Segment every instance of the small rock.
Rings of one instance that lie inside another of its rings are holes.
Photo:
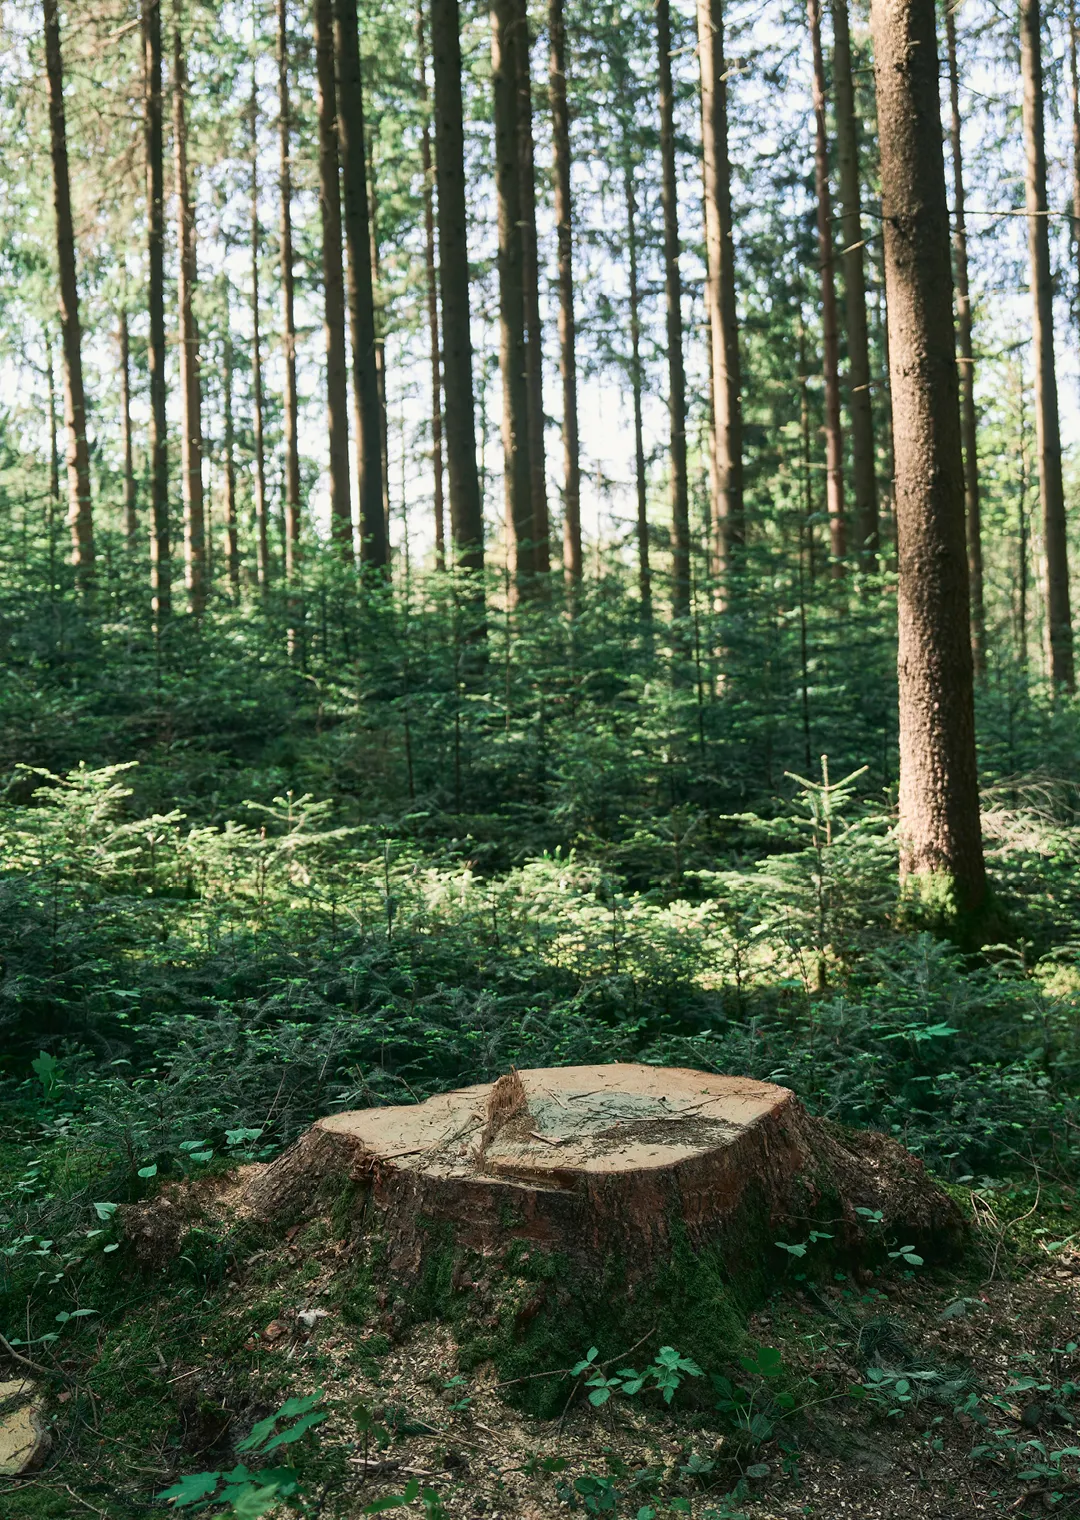
[[[272,1320],[265,1328],[262,1333],[264,1339],[270,1342],[275,1342],[288,1333],[288,1328],[281,1320]]]

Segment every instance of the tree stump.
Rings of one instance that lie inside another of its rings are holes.
[[[634,1064],[513,1071],[496,1082],[443,1093],[420,1104],[340,1113],[319,1120],[292,1148],[246,1184],[244,1210],[267,1221],[300,1215],[315,1201],[352,1188],[363,1205],[366,1225],[386,1238],[391,1272],[411,1279],[433,1239],[450,1237],[457,1248],[497,1261],[516,1243],[540,1248],[595,1276],[617,1260],[628,1284],[652,1273],[680,1242],[719,1251],[732,1271],[759,1274],[767,1259],[783,1264],[776,1240],[798,1244],[815,1228],[843,1256],[871,1253],[895,1233],[929,1259],[946,1256],[965,1234],[960,1212],[909,1153],[882,1135],[849,1133],[810,1117],[788,1089],[748,1079]]]

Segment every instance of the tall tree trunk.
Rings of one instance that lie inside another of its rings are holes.
[[[52,341],[50,331],[46,326],[45,333],[45,348],[48,389],[48,410],[50,447],[49,460],[49,491],[51,502],[58,503],[60,499],[58,429],[55,377]]]
[[[234,412],[233,407],[233,352],[231,334],[229,327],[229,310],[227,293],[225,311],[225,331],[223,345],[224,465],[226,544],[229,580],[233,594],[238,596],[240,581],[240,564],[237,525]]]
[[[948,210],[946,201],[934,0],[872,0],[871,12],[881,153],[882,212],[890,335],[898,548],[898,636],[901,876],[913,901],[944,917],[978,911],[986,899],[986,881],[981,842],[964,522],[964,497],[957,368],[954,347]]]
[[[531,90],[531,47],[527,0],[515,0],[517,23],[514,30],[517,52],[519,174],[522,226],[526,344],[525,356],[528,409],[530,486],[535,543],[536,568],[539,574],[547,574],[550,568],[550,538],[546,484],[545,417],[543,399],[543,348],[539,298],[539,261],[536,210],[533,122]]]
[[[475,411],[470,320],[459,7],[458,0],[431,0],[436,176],[439,240],[439,270],[443,325],[443,362],[447,465],[452,543],[455,562],[465,570],[481,570],[484,562],[482,506],[476,456]]]
[[[1075,0],[1070,0],[1069,19],[1069,54],[1072,164],[1072,241],[1074,257],[1077,267],[1077,282],[1075,312],[1080,324],[1080,72],[1078,68],[1078,26]]]
[[[431,358],[431,424],[436,565],[439,570],[446,569],[445,518],[442,433],[442,398],[435,232],[433,169],[430,123],[428,117],[429,95],[427,79],[427,51],[422,0],[417,9],[416,26],[420,97],[424,112],[421,148],[424,191],[425,262],[428,323]]]
[[[731,568],[733,548],[744,541],[741,378],[732,231],[731,174],[728,146],[727,89],[722,0],[696,0],[701,102],[706,250],[705,302],[709,326],[712,411],[711,457],[713,572],[723,601],[723,585]]]
[[[148,298],[149,332],[148,353],[150,416],[148,447],[151,485],[151,528],[150,547],[152,612],[158,620],[171,613],[171,543],[169,514],[168,450],[166,404],[166,353],[164,287],[164,175],[161,0],[142,0],[141,18],[144,50],[144,116],[148,242]]]
[[[576,343],[573,271],[573,224],[571,182],[571,157],[567,93],[564,0],[549,0],[549,87],[553,130],[555,211],[558,249],[560,370],[562,384],[564,467],[564,574],[571,585],[581,582],[583,571],[580,508],[580,455],[577,392]]]
[[[121,386],[121,422],[123,465],[123,500],[125,537],[129,551],[134,552],[137,542],[136,487],[134,471],[130,402],[130,350],[128,316],[126,310],[120,313],[119,328],[120,372]]]
[[[672,611],[677,619],[690,616],[689,552],[690,548],[686,424],[686,395],[683,347],[674,118],[674,99],[671,62],[670,0],[655,0],[658,57],[662,208],[663,206],[667,353],[668,362],[673,564]]]
[[[63,350],[64,407],[67,436],[68,520],[71,536],[71,557],[79,587],[88,591],[94,578],[95,552],[81,350],[81,337],[66,131],[60,32],[56,0],[44,0],[44,19],[46,66],[48,79],[50,131]]]
[[[338,68],[338,124],[343,176],[346,248],[348,252],[348,302],[352,351],[355,446],[360,518],[361,562],[376,568],[386,568],[389,558],[384,503],[384,476],[372,268],[372,248],[367,179],[367,162],[356,0],[333,0],[335,39]]]
[[[521,180],[522,164],[519,117],[521,98],[518,76],[522,17],[518,0],[492,0],[492,57],[499,253],[500,364],[503,396],[502,432],[506,502],[513,582],[518,594],[529,591],[538,569],[537,540],[530,457],[529,394],[526,320],[526,250]]]
[[[853,80],[848,10],[848,0],[832,0],[834,92],[836,119],[849,390],[849,412],[852,447],[852,475],[856,544],[862,568],[870,571],[875,567],[879,533],[873,420],[864,263],[865,251],[861,220],[859,133]]]
[[[643,428],[640,295],[638,257],[636,189],[633,166],[628,156],[624,163],[624,187],[627,229],[629,316],[631,344],[631,380],[633,404],[635,459],[636,527],[640,594],[643,619],[650,621],[652,607],[649,529],[647,510],[647,490]]]
[[[829,520],[833,575],[842,575],[847,548],[843,477],[843,445],[840,405],[838,342],[838,324],[831,218],[824,70],[821,36],[821,0],[808,0],[808,16],[813,58],[813,102],[815,122],[815,175],[818,246],[820,268],[826,451],[826,503]]]
[[[187,172],[186,103],[186,74],[179,6],[174,0],[173,63],[174,157],[177,205],[179,341],[182,408],[182,484],[184,513],[185,580],[191,612],[200,615],[206,602],[205,570],[205,532],[202,473],[202,439],[199,340],[193,305],[196,276],[195,228]]]
[[[945,7],[947,50],[950,87],[950,137],[954,198],[954,227],[953,240],[962,437],[964,454],[966,519],[971,609],[972,650],[976,679],[985,675],[985,630],[980,499],[972,340],[972,318],[969,288],[959,94],[959,77],[957,65],[955,12],[952,0],[947,0]]]
[[[368,133],[366,139],[368,185],[369,189],[369,247],[374,303],[375,345],[375,360],[379,417],[379,432],[382,488],[382,506],[386,537],[389,545],[390,502],[389,481],[389,437],[386,380],[386,349],[382,318],[379,306],[379,293],[381,278],[378,231],[378,200],[374,152],[374,134]]]
[[[1059,417],[1053,334],[1053,292],[1049,242],[1041,42],[1040,0],[1021,0],[1020,31],[1023,90],[1023,122],[1026,156],[1025,187],[1029,234],[1030,281],[1033,300],[1036,434],[1046,562],[1046,598],[1051,680],[1054,685],[1074,689],[1074,666]]]
[[[314,0],[314,27],[317,73],[320,199],[324,296],[324,325],[327,359],[326,370],[331,522],[332,537],[347,561],[353,558],[353,540],[348,447],[347,378],[339,152],[332,7],[332,0]]]
[[[258,209],[258,184],[257,89],[253,70],[251,102],[252,155],[251,160],[252,360],[253,426],[255,480],[254,500],[256,535],[257,575],[258,586],[265,597],[268,593],[271,578],[264,438],[264,400],[262,375],[259,262],[261,237]]]
[[[287,0],[277,0],[277,41],[279,128],[280,271],[281,275],[283,342],[285,365],[285,384],[283,412],[285,455],[285,574],[288,581],[295,579],[298,568],[300,528],[300,477],[298,443],[298,397],[297,393],[294,265],[292,225],[291,128]]]

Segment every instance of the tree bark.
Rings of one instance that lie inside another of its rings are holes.
[[[1025,188],[1029,235],[1030,282],[1033,301],[1033,320],[1036,432],[1046,563],[1046,597],[1051,683],[1074,690],[1074,665],[1058,400],[1054,352],[1052,271],[1050,260],[1041,45],[1041,18],[1039,0],[1021,0],[1020,25],[1023,119],[1026,159]]]
[[[815,122],[815,175],[818,245],[820,269],[826,453],[826,504],[830,528],[831,574],[841,576],[847,549],[843,475],[843,444],[840,403],[838,343],[838,324],[832,232],[832,213],[829,183],[825,83],[821,36],[821,0],[808,0],[808,16],[813,58],[813,102]]]
[[[347,389],[344,277],[342,259],[342,228],[337,104],[335,75],[332,0],[314,0],[314,29],[317,71],[320,199],[324,296],[324,325],[327,360],[327,418],[332,536],[347,562],[354,556],[348,448]]]
[[[48,390],[48,413],[50,446],[49,465],[49,489],[51,501],[58,504],[60,497],[58,429],[54,364],[51,334],[46,326],[45,333],[45,347]],[[50,509],[50,522],[52,514]]]
[[[128,317],[126,310],[121,312],[119,323],[119,338],[121,397],[121,424],[123,464],[123,497],[125,538],[129,551],[134,552],[137,542],[138,526],[136,508],[136,487],[133,464],[133,452],[130,405],[130,351]]]
[[[202,438],[199,339],[192,301],[197,277],[194,215],[191,204],[187,168],[186,107],[186,75],[179,7],[174,0],[173,56],[174,163],[177,204],[178,288],[180,369],[182,409],[182,488],[184,513],[185,581],[191,613],[198,616],[205,608],[205,530],[202,473]]]
[[[713,565],[720,602],[724,600],[723,587],[732,566],[732,550],[744,541],[741,377],[732,231],[731,174],[728,146],[727,89],[722,0],[696,0],[701,100],[706,256],[705,302],[709,326],[712,409],[711,457]]]
[[[681,286],[674,123],[674,99],[671,63],[670,0],[655,0],[658,59],[662,206],[664,226],[664,252],[670,434],[673,569],[672,611],[676,620],[690,616],[689,552],[690,548],[687,458],[685,374],[682,343]]]
[[[1080,72],[1078,68],[1077,14],[1075,0],[1070,0],[1069,19],[1069,55],[1071,122],[1072,170],[1072,245],[1078,271],[1078,284],[1075,309],[1077,319],[1080,324]]]
[[[539,299],[539,258],[536,213],[534,150],[531,87],[531,46],[527,0],[515,0],[516,24],[518,108],[517,120],[520,163],[519,182],[521,201],[526,342],[525,356],[528,411],[530,483],[537,573],[546,575],[550,569],[550,537],[546,483],[545,416],[543,398],[543,346]]]
[[[447,469],[453,554],[460,569],[481,571],[484,562],[483,519],[477,464],[467,241],[459,6],[458,0],[431,0],[436,173],[439,240],[439,273],[442,303]]]
[[[390,503],[389,484],[389,437],[386,383],[386,348],[379,304],[379,291],[381,279],[378,230],[378,198],[375,167],[373,134],[367,134],[367,164],[369,191],[369,246],[374,298],[375,332],[375,356],[378,400],[383,512],[387,538],[389,544]]]
[[[502,432],[507,519],[513,588],[518,596],[533,589],[538,566],[539,525],[535,521],[530,448],[531,442],[525,287],[527,278],[519,113],[522,101],[519,79],[522,17],[519,0],[492,0],[492,66],[499,252],[500,363],[503,397]]]
[[[264,597],[269,593],[271,575],[265,464],[264,429],[264,408],[261,345],[259,262],[261,238],[258,210],[258,162],[256,81],[253,73],[251,103],[252,154],[251,161],[252,357],[253,431],[255,478],[254,504],[256,533],[257,581]]]
[[[912,899],[942,917],[976,913],[985,903],[986,882],[981,843],[969,617],[958,380],[954,346],[948,212],[945,189],[934,0],[873,0],[871,12],[881,152],[882,207],[894,425],[898,571],[898,636],[901,877]]]
[[[875,568],[879,536],[877,491],[865,279],[865,252],[861,218],[859,127],[855,103],[847,0],[831,0],[834,45],[833,62],[844,282],[855,529],[857,550],[862,568],[869,571]]]
[[[71,537],[71,559],[80,588],[86,592],[92,585],[95,568],[95,551],[81,351],[81,334],[67,144],[60,29],[56,0],[44,0],[46,70],[48,79],[50,132],[62,334],[64,407],[67,437],[68,521]]]
[[[627,228],[629,318],[631,345],[631,382],[633,402],[635,454],[636,522],[640,598],[643,618],[650,621],[652,607],[649,529],[647,510],[647,490],[643,430],[640,296],[639,282],[636,191],[633,166],[628,156],[624,164],[624,186]]]
[[[164,176],[161,0],[143,0],[141,15],[144,51],[144,119],[148,240],[148,296],[149,334],[148,353],[150,417],[148,446],[151,484],[151,606],[155,618],[165,618],[171,613],[171,541],[169,517],[168,452],[166,402],[166,354],[164,288]]]
[[[223,363],[225,512],[228,571],[230,585],[234,595],[239,593],[240,567],[237,525],[234,415],[233,406],[233,351],[229,326],[228,293],[226,299]]]
[[[573,270],[573,209],[571,187],[571,155],[567,93],[564,0],[549,0],[549,87],[553,129],[555,210],[558,252],[560,367],[562,385],[564,468],[564,573],[571,586],[581,581],[583,572],[580,509],[580,455],[577,390],[576,345]]]
[[[436,257],[433,167],[427,74],[427,50],[422,2],[417,9],[416,26],[420,98],[424,113],[421,147],[424,197],[425,264],[428,325],[431,356],[431,422],[436,569],[446,570],[445,504],[444,497],[442,392]]]
[[[333,0],[335,47],[337,57],[338,123],[344,193],[345,235],[348,258],[348,301],[352,355],[355,443],[362,563],[383,570],[390,561],[384,505],[384,469],[372,268],[372,230],[370,226],[362,84],[356,0]]]
[[[285,365],[285,384],[283,412],[285,455],[285,573],[287,582],[294,580],[298,570],[300,527],[300,477],[298,443],[298,397],[297,393],[294,264],[292,228],[291,123],[289,71],[287,0],[277,0],[277,41],[279,129],[280,268],[281,272],[283,341]]]
[[[961,425],[964,457],[965,497],[973,659],[976,679],[985,675],[985,630],[980,495],[977,448],[977,423],[974,396],[974,371],[972,341],[972,319],[969,289],[958,72],[956,46],[955,12],[952,0],[947,0],[945,7],[946,33],[950,89],[950,137],[954,199],[954,228],[953,239],[958,357],[960,372]]]

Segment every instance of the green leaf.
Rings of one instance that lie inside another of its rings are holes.
[[[807,1243],[802,1243],[790,1244],[776,1240],[775,1245],[792,1256],[799,1258],[805,1257],[807,1250]]]
[[[31,1068],[41,1083],[44,1092],[47,1097],[56,1084],[59,1064],[53,1056],[47,1052],[43,1051],[31,1063]]]
[[[158,1169],[157,1164],[152,1164],[139,1169],[137,1173],[138,1177],[145,1180],[149,1180],[157,1175]]]
[[[221,1472],[204,1472],[183,1477],[173,1486],[157,1494],[157,1499],[174,1501],[177,1508],[195,1503],[208,1497],[216,1491],[222,1476]]]
[[[98,1218],[104,1221],[110,1220],[116,1212],[119,1205],[114,1202],[94,1202],[93,1207]]]
[[[263,1450],[267,1454],[281,1446],[291,1444],[300,1439],[307,1431],[328,1418],[328,1414],[324,1412],[314,1412],[304,1416],[289,1428],[279,1433],[266,1443]]]
[[[420,1489],[418,1480],[414,1478],[409,1481],[402,1495],[391,1495],[372,1502],[363,1509],[362,1514],[379,1514],[395,1508],[406,1507],[414,1501],[419,1493]]]
[[[280,1490],[276,1482],[262,1487],[249,1487],[233,1500],[233,1514],[236,1520],[256,1520],[276,1505],[280,1497]]]

